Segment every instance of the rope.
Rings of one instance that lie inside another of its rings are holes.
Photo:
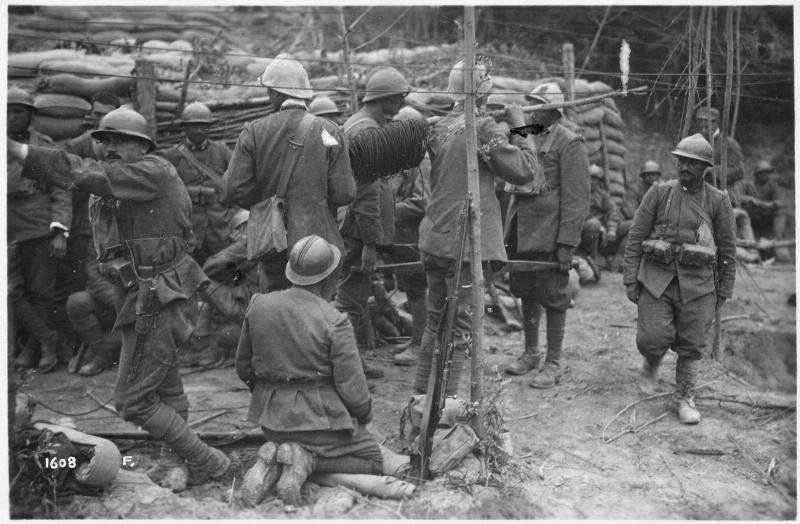
[[[357,183],[371,182],[377,178],[389,176],[403,170],[418,166],[424,157],[427,148],[428,136],[428,124],[421,120],[410,120],[406,121],[392,122],[382,127],[367,129],[349,140],[348,150],[354,175]]]

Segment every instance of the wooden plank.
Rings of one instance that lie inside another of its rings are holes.
[[[134,108],[147,120],[147,134],[155,141],[157,141],[156,98],[156,81],[155,68],[153,63],[145,59],[137,59],[135,63],[134,96]]]

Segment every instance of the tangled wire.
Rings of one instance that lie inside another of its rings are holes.
[[[429,130],[427,122],[419,120],[409,120],[392,122],[380,128],[370,128],[352,138],[349,143],[348,150],[355,179],[357,183],[371,182],[377,178],[389,176],[403,170],[418,166],[423,159],[427,148]]]

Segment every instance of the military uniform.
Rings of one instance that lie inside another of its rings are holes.
[[[375,474],[382,472],[382,456],[376,439],[367,432],[365,425],[372,418],[372,402],[356,346],[353,331],[347,316],[336,309],[326,300],[305,289],[295,287],[278,292],[254,295],[248,306],[236,355],[236,368],[238,375],[253,391],[247,420],[261,426],[269,442],[297,442],[320,457],[329,458],[352,456],[369,460]]]
[[[622,217],[618,205],[611,197],[607,190],[602,185],[598,184],[590,189],[590,197],[589,216],[584,223],[581,232],[581,241],[580,248],[588,255],[593,256],[597,255],[596,250],[598,245],[602,247],[606,244],[606,239],[608,235],[616,236]]]
[[[637,346],[644,357],[661,358],[670,348],[681,357],[692,360],[700,360],[706,347],[706,336],[714,310],[715,296],[728,298],[732,296],[735,274],[735,238],[732,208],[726,195],[705,183],[697,193],[686,192],[676,180],[665,183],[654,184],[646,195],[636,214],[628,236],[624,261],[623,283],[627,285],[639,282],[643,288],[638,300]],[[687,265],[676,260],[666,262],[644,253],[643,242],[649,239],[660,239],[677,248],[685,244],[697,244],[716,248],[716,261],[702,266]]]
[[[316,233],[341,249],[345,248],[335,218],[336,207],[349,204],[355,195],[355,187],[344,137],[337,125],[323,118],[316,118],[295,169],[287,183],[285,220],[289,247],[304,236]],[[224,177],[229,202],[246,209],[275,195],[281,173],[290,161],[288,140],[292,137],[306,111],[304,102],[297,99],[289,99],[284,102],[280,111],[245,125],[235,147],[231,161]],[[281,254],[261,260],[259,268],[262,292],[289,287],[283,272],[289,254]]]
[[[428,318],[422,341],[422,349],[416,372],[414,391],[424,393],[427,388],[436,332],[443,313],[448,290],[454,283],[456,271],[461,271],[461,282],[465,284],[471,280],[468,257],[460,269],[455,267],[458,248],[458,222],[468,191],[466,141],[464,137],[465,116],[462,110],[455,110],[437,122],[432,132],[429,149],[431,157],[431,196],[419,232],[419,246],[428,284],[427,306]],[[523,184],[533,179],[537,162],[534,150],[524,138],[514,135],[507,137],[500,126],[490,117],[476,118],[480,201],[482,259],[490,263],[507,261],[503,238],[500,205],[495,195],[494,177],[499,177],[513,184]],[[456,349],[447,387],[447,395],[453,395],[457,391],[466,348],[470,341],[471,325],[468,310],[474,309],[469,286],[458,289],[457,309],[458,313],[455,328]]]
[[[231,159],[231,151],[224,143],[206,139],[199,147],[188,140],[163,152],[162,156],[172,163],[186,186],[192,202],[192,225],[196,240],[195,255],[199,263],[203,263],[208,256],[225,248],[229,243],[228,236],[231,232],[229,226],[231,212],[225,200],[223,175]]]
[[[360,347],[366,347],[373,336],[367,332],[371,327],[367,305],[370,294],[371,273],[349,270],[352,266],[360,267],[364,244],[373,244],[384,248],[392,243],[395,234],[394,215],[394,194],[388,179],[378,178],[369,182],[358,184],[355,198],[347,210],[341,229],[346,248],[343,264],[343,275],[336,292],[336,307],[348,315],[356,333],[356,338]],[[366,130],[382,127],[371,117],[364,107],[348,119],[343,128],[346,136],[349,140]]]

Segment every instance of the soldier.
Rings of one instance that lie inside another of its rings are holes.
[[[742,207],[748,212],[753,226],[763,236],[770,236],[778,240],[783,239],[786,231],[787,215],[786,205],[784,201],[785,190],[778,183],[774,176],[775,172],[771,162],[762,160],[757,163],[754,173],[754,195],[742,196]]]
[[[419,253],[417,247],[419,240],[419,225],[425,214],[425,209],[430,196],[430,157],[426,154],[419,166],[402,172],[398,178],[392,180],[396,185],[394,214],[395,218],[394,259],[399,262],[411,262],[419,260]],[[426,296],[427,286],[424,273],[398,274],[398,287],[407,294],[407,307],[412,319],[412,335],[408,345],[398,354],[393,357],[394,364],[402,366],[412,366],[417,362],[422,338],[427,320]],[[422,114],[408,106],[404,106],[394,119],[400,121],[413,119],[423,120]]]
[[[342,112],[338,107],[335,102],[328,97],[323,96],[314,98],[309,105],[309,112],[317,116],[324,117],[339,125],[342,113]]]
[[[456,395],[465,356],[471,337],[470,315],[484,312],[475,312],[468,283],[471,279],[468,261],[456,268],[458,219],[467,196],[467,156],[465,134],[465,97],[464,62],[460,61],[451,68],[447,91],[455,103],[452,111],[435,124],[429,148],[431,159],[431,197],[419,230],[421,256],[428,286],[427,306],[428,316],[413,387],[414,393],[421,394],[427,390],[437,330],[444,310],[447,295],[454,283],[457,271],[461,272],[462,289],[457,290],[457,317],[454,336],[455,349],[446,388],[446,395]],[[494,177],[499,177],[513,184],[525,184],[533,179],[537,164],[535,150],[525,138],[515,134],[508,136],[492,117],[476,118],[480,196],[481,230],[481,257],[489,264],[507,261],[503,238],[499,204],[494,191]],[[478,107],[485,99],[492,82],[485,65],[476,64],[473,90],[476,94]],[[520,105],[506,106],[504,119],[511,128],[524,126],[525,122]]]
[[[245,124],[235,147],[232,159],[224,176],[229,201],[246,209],[275,195],[282,172],[289,169],[297,150],[297,143],[302,143],[302,153],[289,177],[285,197],[286,205],[285,222],[289,245],[310,234],[321,236],[339,248],[344,249],[335,214],[337,207],[349,204],[355,195],[355,187],[344,137],[337,125],[325,119],[314,117],[308,113],[306,103],[313,95],[305,68],[288,54],[281,54],[268,64],[259,80],[266,87],[275,113]],[[261,293],[289,287],[284,271],[288,256],[287,250],[278,254],[264,257],[259,261],[259,276]],[[295,136],[304,120],[308,123],[307,138]]]
[[[679,179],[650,187],[636,213],[629,234],[625,252],[623,279],[628,299],[638,305],[637,348],[645,358],[641,385],[643,392],[650,394],[658,387],[657,372],[664,355],[670,348],[677,353],[675,401],[680,422],[686,424],[699,423],[700,415],[693,404],[693,391],[700,369],[700,362],[706,347],[706,336],[715,308],[719,309],[732,294],[735,276],[735,233],[732,207],[726,195],[703,181],[704,172],[713,165],[711,144],[701,135],[695,134],[680,141],[672,154],[678,158]]]
[[[570,131],[557,121],[564,113],[560,110],[549,110],[556,121],[549,129],[549,133],[535,137],[539,159],[549,191],[527,196],[518,195],[510,210],[507,231],[510,257],[528,260],[558,262],[559,269],[530,273],[511,273],[510,290],[522,300],[525,347],[522,355],[505,369],[508,374],[523,375],[540,366],[544,356],[539,346],[539,324],[543,306],[546,311],[547,350],[544,365],[528,384],[535,388],[550,388],[559,382],[562,376],[561,352],[565,332],[566,312],[570,304],[569,275],[573,252],[580,242],[581,227],[589,213],[590,201],[589,166],[587,152],[582,137]],[[528,96],[533,104],[563,102],[563,95],[556,83],[546,83],[536,87]]]
[[[581,242],[578,249],[587,255],[587,259],[595,268],[596,278],[600,278],[600,270],[604,265],[601,255],[601,249],[605,249],[609,245],[616,245],[617,237],[617,229],[621,219],[619,208],[606,189],[604,180],[602,167],[592,163],[589,167],[590,185],[590,206],[589,217],[584,221],[581,233]]]
[[[114,285],[100,273],[94,244],[89,242],[85,267],[86,277],[86,286],[84,290],[73,293],[67,298],[66,313],[73,328],[78,334],[82,343],[87,345],[87,361],[78,368],[77,373],[83,376],[92,376],[100,373],[111,367],[118,361],[122,340],[119,331],[112,331],[117,317],[114,302]]]
[[[374,348],[368,346],[372,337],[369,332],[372,328],[367,305],[370,294],[371,273],[376,263],[377,246],[387,246],[392,243],[394,235],[394,195],[389,181],[383,177],[371,181],[358,184],[356,196],[347,211],[341,231],[345,241],[346,253],[343,259],[344,271],[336,293],[336,308],[348,315],[356,333],[356,338],[361,351]],[[348,119],[343,128],[347,137],[351,138],[368,129],[382,127],[391,121],[398,113],[410,88],[402,74],[392,67],[376,69],[368,78],[362,108]],[[367,378],[381,378],[384,374],[383,370],[362,359]],[[359,270],[350,270],[356,266]]]
[[[26,345],[14,361],[16,366],[25,369],[36,368],[41,372],[49,372],[58,365],[58,334],[55,328],[53,314],[56,285],[56,272],[58,260],[65,257],[72,219],[71,193],[54,185],[21,177],[23,164],[11,155],[7,159],[7,236],[9,244],[9,297],[15,320],[23,327],[28,337]],[[50,138],[30,128],[34,105],[30,95],[21,89],[12,87],[7,92],[7,134],[10,139],[32,146],[56,147]]]
[[[202,301],[200,307],[200,317],[193,333],[192,352],[184,355],[180,365],[210,367],[226,363],[226,359],[233,356],[239,339],[241,326],[245,311],[252,295],[258,291],[258,283],[257,262],[247,260],[246,235],[249,211],[240,209],[232,218],[230,226],[233,232],[231,236],[233,242],[226,248],[208,258],[203,266],[203,270],[211,280],[208,286],[201,286],[199,291]]]
[[[67,189],[87,190],[101,198],[94,201],[90,214],[101,272],[115,283],[117,318],[115,326],[122,334],[122,348],[114,398],[115,407],[122,418],[139,426],[164,443],[163,455],[149,473],[152,479],[176,490],[184,489],[187,483],[198,484],[225,474],[230,462],[224,453],[203,443],[188,425],[188,401],[184,392],[178,365],[178,348],[190,337],[197,314],[196,290],[207,278],[188,252],[193,242],[190,218],[191,202],[185,186],[172,165],[162,158],[148,154],[156,145],[147,133],[147,122],[140,114],[125,106],[108,113],[92,136],[105,144],[105,161],[96,161],[48,148],[8,141],[8,155],[23,164],[22,174],[25,178]]]
[[[228,244],[228,237],[231,233],[229,225],[233,211],[228,208],[225,198],[223,176],[231,158],[231,150],[222,142],[208,139],[211,127],[214,122],[210,109],[202,103],[196,102],[187,106],[182,112],[181,121],[185,135],[183,142],[163,152],[162,156],[174,165],[185,184],[192,200],[192,225],[196,240],[193,255],[201,265],[208,256],[225,248]]]
[[[372,400],[360,362],[352,328],[346,315],[336,310],[330,303],[336,283],[336,273],[341,257],[339,249],[315,234],[301,239],[293,246],[285,271],[292,288],[268,294],[254,294],[247,309],[236,355],[236,373],[252,392],[248,420],[261,427],[267,441],[259,450],[256,464],[245,475],[242,498],[255,505],[275,486],[280,500],[297,506],[301,501],[300,489],[310,473],[395,474],[399,456],[380,446],[366,426],[372,419]]]

